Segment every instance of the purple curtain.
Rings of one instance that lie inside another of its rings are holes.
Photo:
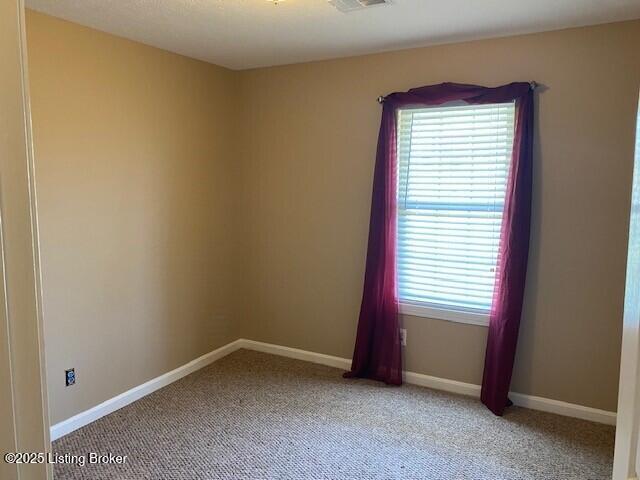
[[[397,169],[396,148],[396,111],[403,107],[427,107],[454,101],[464,101],[470,104],[483,104],[516,101],[516,118],[513,153],[506,194],[496,278],[490,321],[481,397],[484,404],[497,415],[501,415],[509,403],[508,394],[515,354],[523,299],[528,255],[532,181],[533,101],[532,85],[527,82],[518,82],[495,88],[449,83],[418,88],[385,96],[376,160],[364,289],[352,366],[346,376],[368,377],[392,384],[400,384],[402,368],[398,329],[398,310],[396,276],[396,190]]]
[[[481,401],[496,415],[502,415],[506,407],[511,404],[508,397],[511,380],[523,303],[529,248],[532,188],[533,140],[533,89],[524,89],[521,96],[516,98],[516,119],[512,161],[506,192],[497,268],[496,280],[491,310],[481,394]]]
[[[400,385],[402,381],[402,364],[399,331],[396,268],[397,167],[396,156],[396,110],[392,104],[384,103],[381,124],[379,133],[375,168],[366,266],[363,295],[351,371],[346,373],[344,377],[364,377],[382,381],[394,385]]]

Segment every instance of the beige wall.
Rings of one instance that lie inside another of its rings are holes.
[[[10,452],[45,452],[50,450],[46,390],[40,346],[42,341],[37,232],[35,225],[32,173],[33,169],[25,61],[23,4],[20,0],[0,1],[0,206],[1,230],[0,253],[0,368],[0,455]],[[12,465],[0,460],[0,479],[42,480],[52,471],[49,465]]]
[[[27,21],[42,253],[47,367],[52,423],[56,423],[183,364],[238,337],[233,306],[236,159],[233,154],[234,102],[230,94],[236,78],[233,72],[29,11]],[[78,384],[68,389],[64,385],[64,370],[75,366]]]
[[[626,244],[633,151],[634,122],[640,76],[640,21],[617,24],[248,71],[242,74],[243,124],[244,209],[243,256],[246,285],[244,337],[345,357],[351,357],[362,287],[374,157],[381,107],[374,100],[381,94],[447,81],[494,85],[534,79],[546,86],[537,97],[537,135],[535,161],[535,193],[530,264],[525,307],[513,383],[514,391],[610,410],[616,408]],[[404,323],[409,332],[405,366],[411,371],[480,384],[484,355],[486,328],[406,316]]]

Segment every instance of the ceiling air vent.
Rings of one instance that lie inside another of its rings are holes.
[[[342,12],[349,12],[363,9],[369,7],[386,5],[392,2],[389,0],[328,0],[330,4]]]

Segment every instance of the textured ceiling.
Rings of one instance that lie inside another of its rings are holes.
[[[33,9],[150,45],[234,69],[241,69],[346,56],[432,44],[550,30],[640,18],[640,0],[393,0],[393,5],[370,8],[345,14],[338,11],[325,0],[285,0],[277,5],[265,0],[26,0],[27,6]]]

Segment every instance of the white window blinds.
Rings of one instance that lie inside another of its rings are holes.
[[[440,309],[486,314],[491,306],[507,177],[511,160],[514,130],[515,103],[451,106],[399,110],[398,117],[398,248],[397,259],[400,303],[420,305]]]

